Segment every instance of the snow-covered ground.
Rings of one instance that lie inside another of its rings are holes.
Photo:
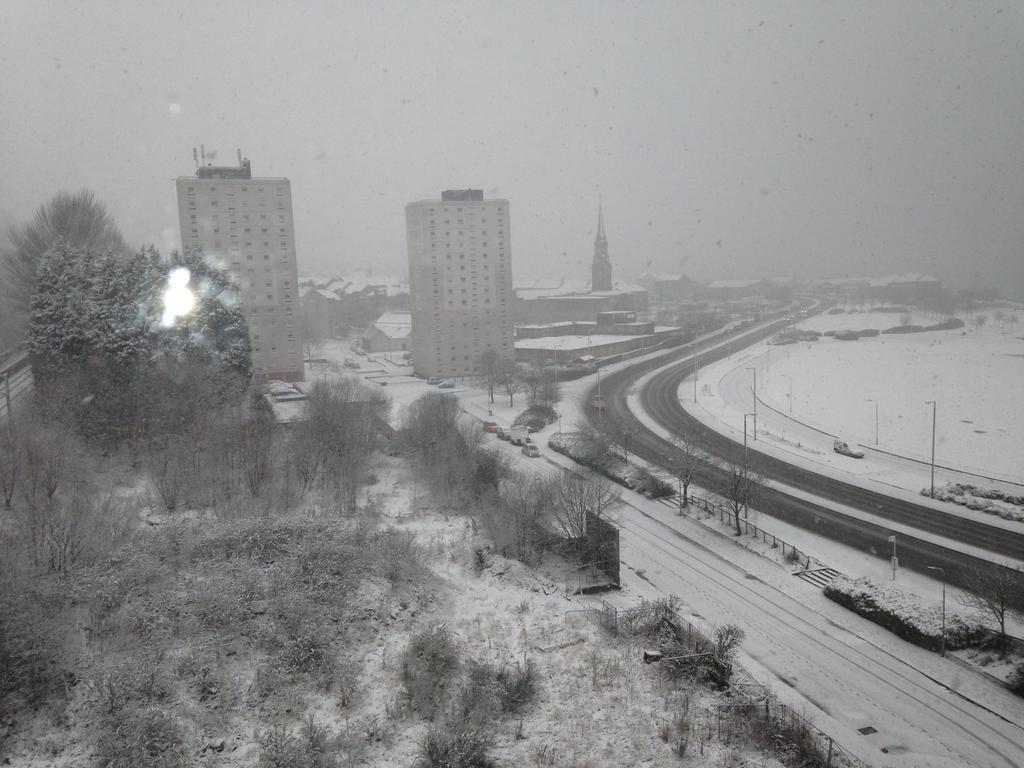
[[[624,504],[619,514],[622,531],[623,591],[610,599],[624,607],[641,599],[673,594],[682,599],[684,617],[704,629],[726,623],[738,623],[748,633],[740,658],[757,679],[811,718],[869,765],[905,768],[932,766],[1005,766],[1024,765],[1024,704],[979,672],[904,642],[824,598],[819,590],[792,575],[792,568],[757,553],[710,521],[693,514],[682,517],[663,505],[624,490]],[[851,577],[867,576],[881,583],[892,579],[887,562],[752,512],[758,524]],[[577,423],[584,393],[595,383],[596,375],[562,385],[561,419],[534,437],[542,449],[542,459],[528,459],[507,443],[487,438],[520,467],[540,472],[581,471],[572,461],[545,448],[547,435],[560,429],[571,430]],[[455,391],[468,414],[479,419],[491,417],[506,427],[526,405],[524,395],[516,394],[513,407],[498,393],[492,405],[483,389],[466,386]],[[901,569],[894,582],[901,590],[918,595],[924,605],[941,603],[942,583]],[[432,388],[419,381],[387,386],[396,410]],[[957,595],[952,589],[947,597],[952,611]],[[864,736],[858,729],[868,726],[878,731]],[[604,374],[630,362],[605,369]]]
[[[1021,383],[1024,379],[1024,341],[1017,323],[991,323],[979,328],[970,323],[964,329],[869,337],[847,342],[824,336],[819,341],[785,345],[758,344],[700,370],[696,409],[691,377],[679,389],[680,401],[700,419],[742,439],[744,414],[754,412],[753,387],[757,376],[757,450],[782,451],[789,457],[917,492],[930,485],[932,406],[925,401],[936,401],[935,438],[936,486],[955,481],[1006,489],[1018,494],[1024,491],[1024,410],[1021,406]],[[816,316],[800,322],[799,328],[822,331],[873,328],[880,330],[901,325],[901,315],[867,312]],[[834,453],[831,445],[836,436],[862,447],[867,456],[861,461]],[[753,444],[754,419],[747,418],[748,440]],[[935,317],[913,317],[915,323],[935,323]]]

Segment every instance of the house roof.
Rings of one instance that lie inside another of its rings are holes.
[[[407,311],[391,311],[383,314],[375,321],[371,325],[367,330],[369,332],[375,329],[389,338],[396,339],[402,339],[407,338],[411,335],[412,326],[411,313]]]

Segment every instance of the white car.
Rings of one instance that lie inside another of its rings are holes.
[[[833,447],[835,452],[852,458],[860,459],[864,457],[864,452],[850,448],[848,444],[844,441],[836,439]]]

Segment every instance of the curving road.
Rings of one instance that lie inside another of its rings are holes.
[[[748,447],[751,462],[763,476],[819,498],[869,513],[882,521],[874,523],[773,487],[762,486],[755,505],[761,512],[885,558],[889,552],[888,538],[894,531],[885,525],[886,521],[1020,560],[1024,560],[1024,535],[967,519],[797,467]],[[670,442],[649,431],[629,410],[626,396],[642,376],[663,367],[646,384],[639,395],[645,411],[671,433],[692,435],[706,452],[719,457],[737,456],[743,447],[698,421],[685,411],[678,399],[679,384],[693,369],[696,349],[682,348],[667,364],[665,357],[647,361],[604,377],[600,386],[607,405],[602,417],[613,420],[633,434],[632,452],[652,463],[666,468],[676,451]],[[976,558],[928,538],[901,533],[899,537],[900,564],[923,571],[929,565],[943,566],[951,583],[962,585],[967,569],[993,567],[989,561]],[[788,323],[784,319],[738,335],[727,341],[724,333],[709,341],[719,346],[700,352],[701,363],[723,358],[739,348],[776,333]],[[726,472],[711,464],[701,466],[699,484],[721,494],[725,488]],[[587,408],[587,418],[593,419],[595,414]]]

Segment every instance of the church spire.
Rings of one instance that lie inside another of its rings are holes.
[[[607,239],[604,231],[603,216],[603,207],[599,201],[599,210],[597,232],[595,239],[594,256],[592,267],[592,274],[591,291],[612,291],[612,272],[610,259],[608,253]]]

